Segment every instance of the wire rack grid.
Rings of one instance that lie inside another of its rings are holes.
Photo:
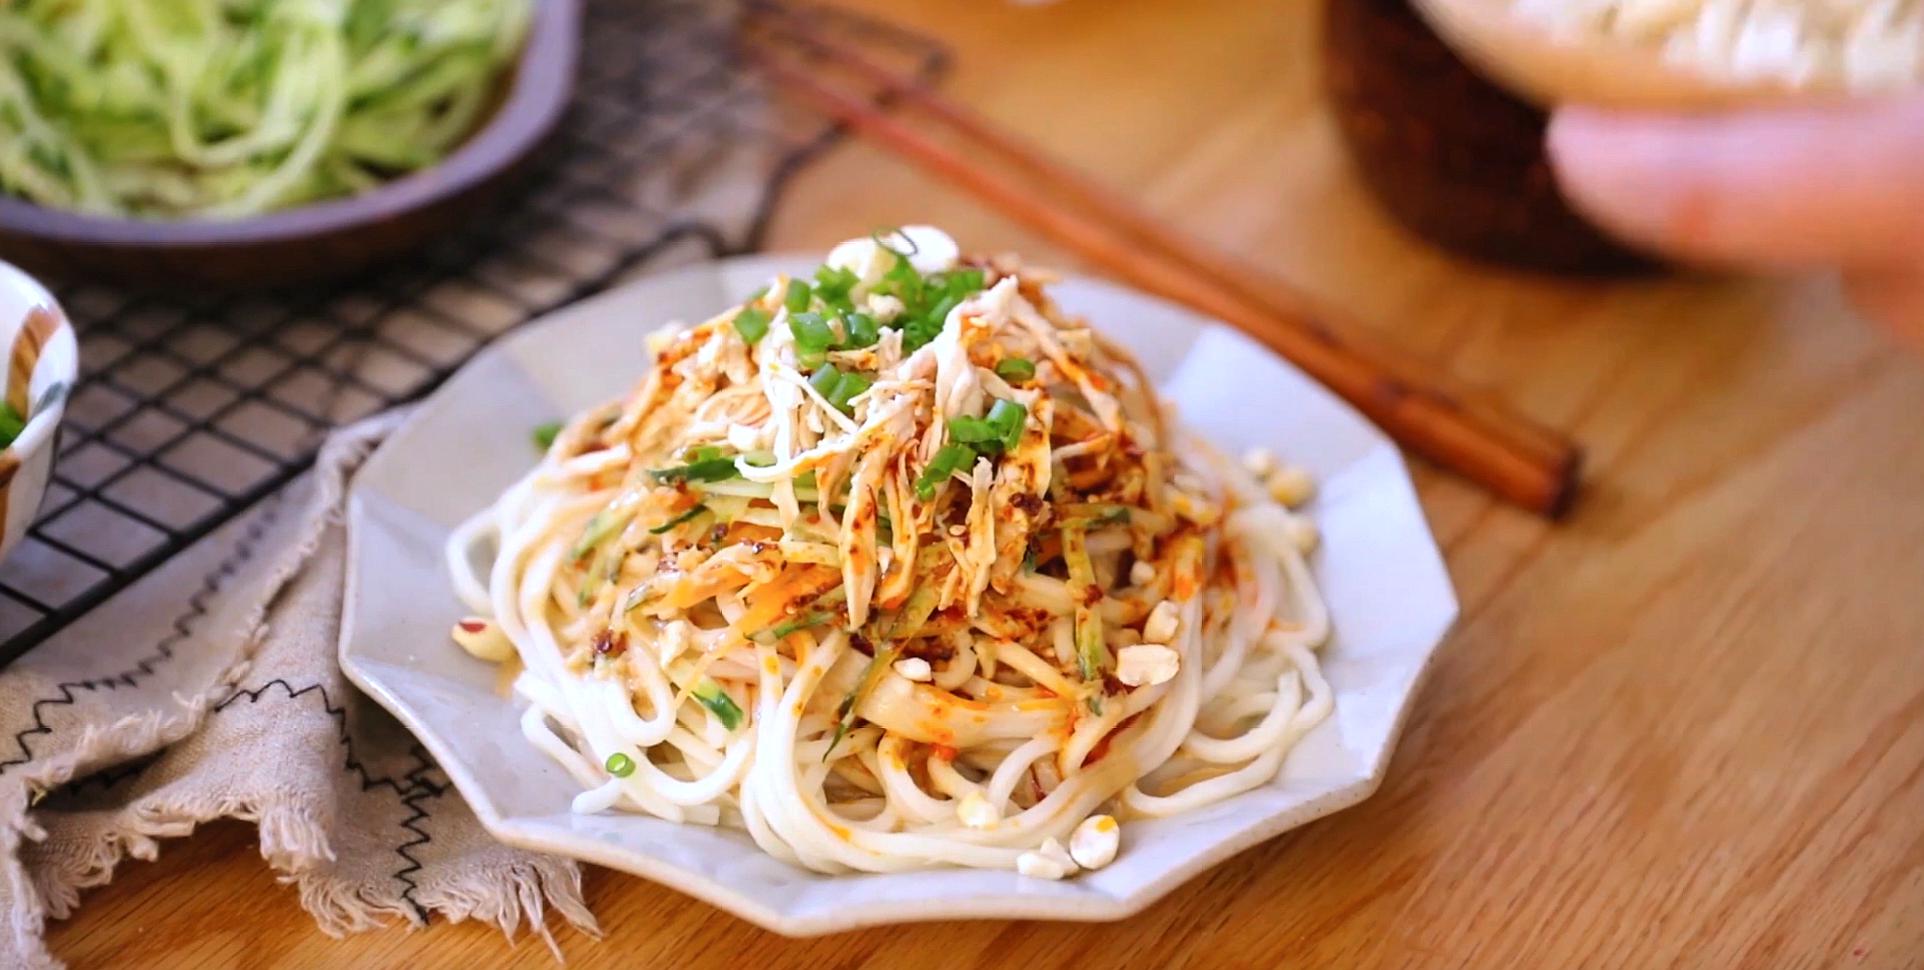
[[[136,292],[75,280],[54,287],[80,335],[81,377],[71,395],[52,482],[34,527],[0,568],[0,665],[11,660],[310,467],[327,431],[425,393],[496,336],[641,269],[755,249],[783,185],[841,133],[826,119],[779,106],[742,62],[735,42],[744,3],[695,0],[589,0],[578,86],[567,116],[520,192],[506,205],[407,261],[334,286],[254,294]],[[937,44],[888,24],[830,8],[813,8],[815,22],[930,82],[946,70],[946,52]]]

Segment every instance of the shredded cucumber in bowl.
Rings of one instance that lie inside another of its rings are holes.
[[[436,164],[470,132],[495,91],[497,77],[519,51],[533,0],[0,0],[0,189],[43,205],[93,214],[165,219],[235,218],[367,190],[387,179]]]

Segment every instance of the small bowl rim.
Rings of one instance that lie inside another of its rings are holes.
[[[0,223],[8,232],[49,242],[155,248],[248,244],[327,235],[399,213],[428,207],[470,189],[529,152],[556,125],[570,100],[580,41],[581,0],[532,0],[534,7],[521,50],[514,63],[508,93],[490,119],[437,164],[384,183],[370,191],[311,203],[290,209],[234,219],[169,220],[90,215],[53,208],[8,195],[0,195]]]

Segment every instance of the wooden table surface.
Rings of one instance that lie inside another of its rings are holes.
[[[1464,604],[1376,797],[1241,855],[1122,925],[947,923],[790,941],[641,880],[594,870],[586,884],[607,939],[560,934],[570,967],[1264,967],[1924,967],[1924,366],[1848,315],[1829,285],[1698,280],[1585,286],[1520,277],[1458,264],[1402,236],[1371,208],[1345,170],[1315,83],[1316,4],[1306,0],[1074,0],[1040,9],[987,0],[859,3],[946,37],[959,53],[953,91],[1137,197],[1170,221],[1239,249],[1581,437],[1591,451],[1590,489],[1572,519],[1551,527],[1423,466],[1414,471]],[[258,857],[250,827],[227,823],[166,846],[158,863],[132,863],[51,933],[54,950],[78,967],[553,966],[544,945],[468,924],[325,938]],[[939,222],[976,247],[1054,251],[866,146],[841,148],[793,187],[773,237],[777,246],[809,248],[904,220]]]

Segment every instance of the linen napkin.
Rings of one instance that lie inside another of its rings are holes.
[[[571,861],[509,849],[490,838],[432,760],[396,722],[347,683],[336,662],[346,559],[342,507],[352,472],[402,416],[391,412],[341,431],[329,441],[312,471],[0,673],[0,967],[58,967],[42,941],[46,920],[64,918],[82,903],[82,890],[108,882],[125,858],[153,859],[166,838],[187,836],[201,822],[230,816],[257,823],[264,860],[297,888],[299,900],[325,932],[337,935],[402,922],[421,926],[436,914],[451,920],[481,919],[513,936],[524,922],[546,938],[548,909],[587,932],[597,928],[581,897],[579,868]]]

